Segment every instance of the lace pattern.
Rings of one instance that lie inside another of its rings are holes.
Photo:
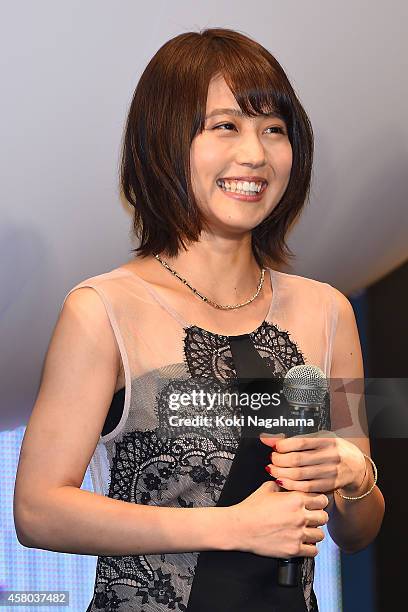
[[[183,430],[178,436],[166,434],[165,425],[169,409],[168,396],[174,390],[191,392],[195,385],[205,385],[213,391],[233,388],[236,376],[228,337],[212,333],[192,325],[184,330],[184,361],[190,377],[185,380],[169,380],[157,395],[155,409],[159,427],[148,430],[134,430],[114,441],[114,452],[110,468],[109,497],[133,503],[177,507],[201,507],[216,505],[239,443],[239,429],[230,428]],[[158,554],[111,556],[99,556],[97,562],[94,595],[88,610],[158,612],[167,610],[188,611],[188,600],[199,552]],[[288,333],[266,321],[250,335],[256,349],[276,376],[283,376],[291,366],[305,363],[302,353]],[[302,565],[302,585],[308,612],[318,612],[317,602],[313,590],[314,558],[307,558]]]

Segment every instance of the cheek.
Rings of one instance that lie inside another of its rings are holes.
[[[280,152],[279,158],[280,162],[280,169],[283,175],[284,174],[290,173],[293,161],[292,147],[289,142],[288,145],[283,148]]]
[[[204,175],[207,174],[212,174],[217,171],[219,165],[225,157],[214,147],[203,147],[200,151],[197,157],[197,167],[199,167]]]
[[[220,153],[218,149],[202,136],[200,137],[196,137],[191,146],[190,153],[190,162],[192,169],[193,167],[198,171],[205,172],[206,168],[211,168],[211,165],[217,163],[220,157]]]
[[[201,206],[205,206],[204,202],[208,199],[208,190],[214,187],[214,189],[219,189],[212,181],[217,172],[217,157],[211,149],[203,143],[197,142],[194,146],[192,145],[190,152],[190,164],[191,178],[193,190],[197,199],[197,203]]]

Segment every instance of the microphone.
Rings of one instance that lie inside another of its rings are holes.
[[[289,369],[283,381],[283,393],[288,405],[288,417],[295,420],[295,426],[287,428],[286,438],[305,433],[310,433],[324,428],[324,411],[323,409],[328,389],[328,381],[320,368],[313,365],[298,365]],[[303,557],[294,557],[287,559],[278,559],[277,581],[280,586],[297,586],[300,581],[300,566],[303,561]],[[307,425],[307,421],[311,417],[315,425],[312,430]]]

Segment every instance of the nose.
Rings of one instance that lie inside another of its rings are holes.
[[[236,157],[238,163],[245,166],[247,165],[254,168],[262,167],[266,164],[265,149],[260,139],[257,134],[252,132],[246,134],[241,137]]]

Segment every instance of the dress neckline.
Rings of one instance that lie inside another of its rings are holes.
[[[266,267],[264,268],[269,272],[270,278],[272,295],[269,303],[267,312],[261,323],[253,330],[248,332],[237,335],[223,334],[203,328],[194,323],[188,321],[163,298],[152,286],[152,284],[142,278],[135,272],[121,266],[118,269],[143,285],[157,302],[175,318],[184,329],[195,329],[206,334],[223,338],[240,338],[249,337],[257,333],[271,317],[276,301],[276,276],[275,272],[272,268]]]

